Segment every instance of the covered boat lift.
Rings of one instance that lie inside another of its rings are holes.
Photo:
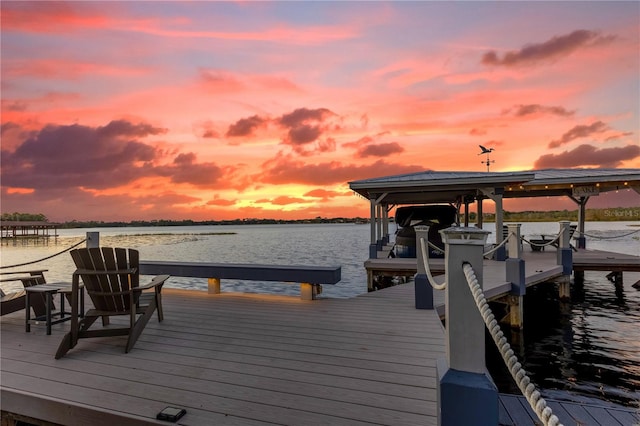
[[[632,189],[640,195],[640,169],[546,169],[516,172],[498,172],[428,171],[367,179],[349,182],[350,188],[370,202],[371,231],[370,258],[377,258],[377,253],[389,240],[389,211],[396,206],[446,203],[456,206],[459,212],[464,204],[464,225],[469,226],[469,205],[475,202],[478,220],[477,226],[482,227],[483,200],[490,199],[495,203],[495,228],[496,243],[501,243],[503,239],[503,198],[555,197],[566,196],[575,202],[579,207],[578,228],[579,233],[578,246],[585,249],[584,233],[585,229],[586,205],[590,198],[601,193],[619,190]],[[496,253],[496,260],[504,260],[506,256],[504,247]]]

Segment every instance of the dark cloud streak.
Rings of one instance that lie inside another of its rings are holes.
[[[501,59],[495,49],[484,54],[481,60],[482,65],[503,66],[507,67],[533,64],[538,62],[566,56],[580,48],[600,44],[608,43],[615,39],[611,36],[601,36],[599,32],[584,30],[577,30],[568,34],[554,37],[542,43],[526,45],[519,50],[506,52]]]
[[[589,137],[595,134],[604,132],[610,129],[603,121],[597,121],[589,125],[579,125],[575,126],[560,137],[560,139],[554,140],[551,141],[548,146],[550,148],[556,148],[572,141],[579,138]]]
[[[640,157],[640,146],[636,145],[628,145],[624,147],[605,148],[599,149],[591,145],[583,144],[570,151],[565,151],[559,154],[549,154],[541,156],[534,164],[534,168],[538,169],[553,168],[573,168],[581,166],[594,166],[602,168],[609,167],[614,168],[618,167],[625,161],[633,160],[635,158]]]

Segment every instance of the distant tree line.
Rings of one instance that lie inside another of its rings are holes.
[[[21,213],[16,212],[12,213],[2,213],[1,218],[2,221],[36,221],[47,222],[48,220],[45,215],[40,213],[36,214],[28,213]]]
[[[113,227],[138,227],[161,226],[192,226],[215,225],[237,225],[260,224],[281,224],[342,223],[368,223],[370,219],[357,217],[355,218],[329,218],[318,217],[311,219],[288,220],[274,219],[261,219],[257,218],[226,220],[218,220],[196,221],[190,219],[178,220],[158,219],[160,220],[136,220],[128,222],[120,221],[80,221],[74,220],[65,222],[58,224],[60,229],[71,228],[90,228]],[[49,222],[46,216],[42,214],[18,213],[3,213],[1,217],[2,221],[34,221]]]
[[[563,220],[574,221],[578,221],[578,210],[568,210],[547,211],[530,211],[514,212],[504,211],[503,217],[503,221],[514,222],[554,222]],[[619,208],[589,209],[585,209],[586,221],[633,221],[640,220],[640,207],[630,208]],[[495,221],[495,213],[483,213],[483,221],[488,222]],[[476,220],[475,213],[470,213],[470,220]]]
[[[243,219],[195,221],[190,219],[178,220],[161,219],[157,220],[136,220],[128,222],[120,221],[81,221],[73,220],[58,224],[60,228],[89,228],[112,227],[180,226],[227,225],[269,224],[301,224],[324,223],[369,223],[369,218],[356,217],[352,218],[329,218],[318,217],[311,219],[286,220],[278,219],[261,219],[257,218]],[[565,210],[552,211],[530,211],[514,212],[504,211],[503,220],[507,222],[553,222],[563,220],[578,221],[578,210]],[[586,221],[640,221],[640,207],[628,208],[619,208],[593,209],[586,209]],[[44,214],[23,213],[16,212],[12,213],[2,213],[1,221],[34,221],[49,222]],[[483,222],[495,222],[495,213],[483,213]],[[469,214],[471,222],[477,221],[477,215],[474,211]]]

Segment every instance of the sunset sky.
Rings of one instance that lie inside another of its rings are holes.
[[[1,211],[43,213],[52,221],[89,220],[285,218],[369,216],[369,204],[348,189],[348,181],[426,170],[484,171],[478,144],[493,147],[491,171],[584,167],[640,168],[640,3],[636,1],[470,2],[14,2],[1,1]],[[640,196],[599,198],[598,202],[624,206],[640,206]],[[545,206],[575,209],[575,204],[564,199],[548,205],[537,200],[530,208]]]

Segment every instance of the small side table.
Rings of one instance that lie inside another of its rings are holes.
[[[72,319],[70,315],[64,316],[71,313],[64,310],[64,297],[72,293],[72,283],[49,283],[26,287],[25,308],[26,312],[25,323],[25,331],[30,333],[30,326],[32,322],[45,321],[47,335],[51,335],[51,325]],[[31,319],[31,295],[36,293],[45,295],[45,300],[46,308],[44,316],[37,316]],[[79,315],[82,317],[84,313],[84,286],[80,283],[79,292]],[[60,310],[56,312],[52,312],[53,300],[53,296],[57,293],[61,293],[60,304]],[[55,316],[60,316],[56,321],[51,318]]]

